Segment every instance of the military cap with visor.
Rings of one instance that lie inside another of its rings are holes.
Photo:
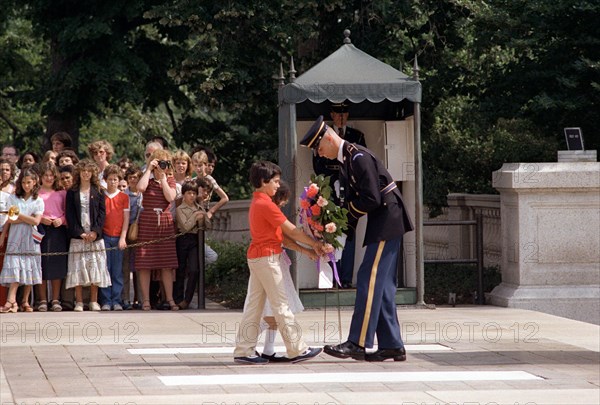
[[[300,142],[301,145],[314,149],[318,148],[320,142],[326,132],[328,127],[323,120],[323,116],[319,116],[306,133],[303,138]]]

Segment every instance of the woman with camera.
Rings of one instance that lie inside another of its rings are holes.
[[[138,191],[142,193],[142,211],[139,218],[138,242],[144,242],[161,238],[172,236],[176,233],[174,221],[168,206],[176,197],[176,183],[174,177],[167,176],[166,169],[171,167],[171,154],[168,150],[157,149],[148,158],[146,169],[137,185]],[[163,285],[166,300],[171,310],[178,310],[179,308],[173,300],[172,291],[175,270],[178,266],[176,251],[175,238],[157,243],[138,247],[136,251],[136,268],[142,300],[142,310],[151,310],[149,292],[151,278],[161,280]]]

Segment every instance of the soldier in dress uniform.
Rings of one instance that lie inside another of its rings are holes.
[[[365,137],[362,132],[347,125],[349,114],[349,105],[344,102],[332,104],[330,113],[333,124],[332,128],[339,136],[347,142],[357,144],[366,147]],[[340,169],[340,163],[335,159],[320,156],[315,152],[313,155],[313,168],[316,174],[330,177],[330,185],[335,192],[333,199],[336,204],[341,205],[346,208],[345,201],[342,195],[344,192],[340,187],[339,175]],[[354,266],[355,246],[354,233],[350,231],[346,233],[347,237],[343,251],[341,260],[338,264],[338,269],[342,288],[350,288],[352,283]]]
[[[367,227],[363,245],[366,246],[366,252],[357,274],[357,291],[354,311],[347,341],[338,345],[328,345],[324,347],[325,353],[340,358],[353,358],[357,360],[380,361],[391,359],[402,361],[406,359],[406,355],[396,311],[395,297],[397,281],[396,270],[399,251],[404,233],[413,230],[413,226],[408,216],[399,190],[383,163],[372,154],[367,148],[347,142],[323,122],[323,117],[319,116],[299,144],[316,150],[317,155],[340,161],[340,178],[345,187],[345,195],[349,212],[348,219],[349,226],[354,227],[361,216],[367,215]],[[372,353],[365,354],[365,348],[372,348],[377,335],[378,350]]]

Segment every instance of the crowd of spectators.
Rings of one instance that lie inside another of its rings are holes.
[[[0,312],[64,311],[108,311],[165,309],[170,310],[187,309],[190,305],[198,278],[198,226],[209,227],[215,212],[228,202],[228,196],[212,176],[217,160],[211,148],[199,146],[188,152],[182,150],[170,151],[164,137],[155,137],[146,144],[143,164],[139,166],[126,157],[116,158],[113,146],[103,139],[88,144],[85,157],[73,150],[71,137],[66,132],[58,132],[51,137],[51,149],[42,154],[29,150],[20,153],[14,145],[3,145],[0,162]],[[209,264],[217,260],[217,254],[209,246],[204,245],[205,263]],[[134,241],[129,228],[135,223],[138,231]],[[211,204],[213,195],[217,201]]]

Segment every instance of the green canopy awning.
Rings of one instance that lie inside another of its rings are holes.
[[[327,100],[333,103],[342,102],[346,100],[356,104],[366,101],[373,103],[379,103],[385,100],[392,102],[400,102],[406,99],[413,102],[421,102],[421,84],[398,70],[360,50],[350,43],[343,45],[336,51],[297,78],[294,82],[283,86],[279,93],[279,104],[297,104],[308,100],[313,103],[321,103]]]

